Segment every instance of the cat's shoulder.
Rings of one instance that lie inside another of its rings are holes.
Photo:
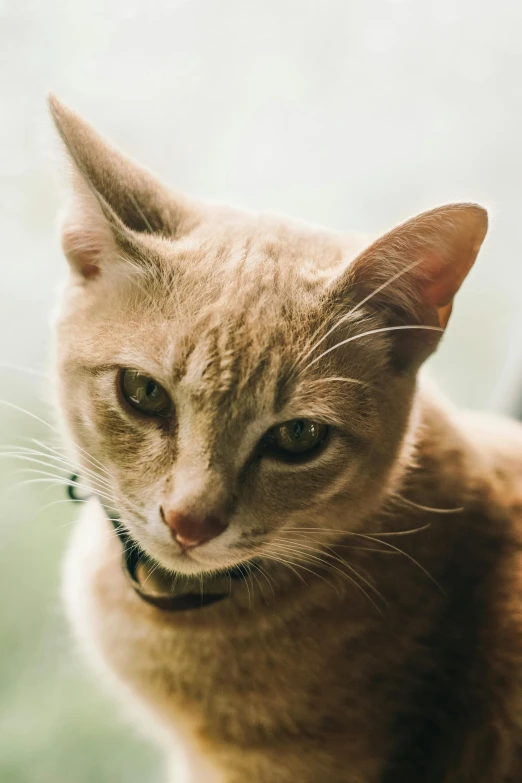
[[[436,470],[439,479],[451,497],[460,498],[462,505],[480,509],[487,517],[510,519],[516,528],[522,530],[522,423],[503,415],[489,412],[459,410],[446,400],[431,383],[422,383],[422,419],[419,453],[424,466]]]
[[[522,496],[522,423],[508,417],[498,414],[481,412],[467,411],[459,414],[460,425],[465,429],[467,436],[492,470],[494,475],[505,481],[514,481],[519,487]]]

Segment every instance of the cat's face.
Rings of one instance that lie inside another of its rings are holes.
[[[298,535],[327,540],[339,531],[360,529],[399,473],[418,366],[436,345],[451,310],[451,300],[474,259],[486,230],[485,212],[476,206],[458,205],[425,214],[392,232],[359,255],[356,240],[274,217],[253,215],[230,209],[191,204],[165,190],[157,181],[104,144],[84,123],[55,102],[54,116],[75,164],[74,202],[64,225],[64,248],[71,264],[71,276],[63,296],[57,326],[57,363],[61,406],[87,480],[108,506],[116,507],[133,538],[162,565],[187,574],[218,570],[260,555],[290,557],[289,542]]]

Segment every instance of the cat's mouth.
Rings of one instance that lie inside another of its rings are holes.
[[[99,500],[122,546],[122,563],[124,572],[136,594],[143,600],[165,611],[183,611],[201,609],[231,596],[233,582],[247,578],[253,564],[252,560],[245,561],[238,565],[214,571],[210,576],[192,575],[173,572],[165,568],[153,558],[147,554],[121,523],[119,515],[110,509]],[[83,501],[84,497],[78,490],[78,476],[74,474],[68,487],[68,496],[75,501]]]
[[[136,549],[134,551],[123,549],[123,562],[124,570],[135,592],[144,600],[164,610],[179,611],[202,608],[232,596],[232,581],[245,579],[250,572],[251,563],[247,562],[241,565],[215,572],[210,576],[205,576],[203,583],[200,577],[170,572],[166,570],[146,554]]]
[[[107,513],[108,517],[122,544],[122,562],[124,571],[135,592],[146,602],[166,611],[181,611],[201,609],[231,596],[233,581],[242,580],[249,575],[252,561],[247,561],[238,565],[215,571],[210,576],[192,575],[168,570],[146,553],[122,526],[118,517]]]

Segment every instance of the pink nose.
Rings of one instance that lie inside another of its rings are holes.
[[[184,549],[193,548],[201,545],[218,536],[223,533],[227,526],[221,519],[215,516],[207,516],[203,518],[199,518],[174,511],[169,511],[165,512],[161,509],[162,519],[169,528],[173,537],[180,545]]]

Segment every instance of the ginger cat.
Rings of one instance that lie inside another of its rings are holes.
[[[449,319],[454,296],[474,262],[487,230],[486,210],[474,204],[452,204],[415,217],[372,243],[276,216],[195,202],[172,192],[108,144],[78,116],[51,97],[51,112],[71,159],[71,198],[63,226],[63,246],[70,270],[56,322],[56,366],[60,409],[91,496],[72,540],[65,567],[65,596],[71,620],[95,664],[101,666],[141,725],[165,748],[172,782],[183,783],[512,783],[522,780],[522,426],[499,417],[457,412],[417,375],[422,362],[435,350]]]

